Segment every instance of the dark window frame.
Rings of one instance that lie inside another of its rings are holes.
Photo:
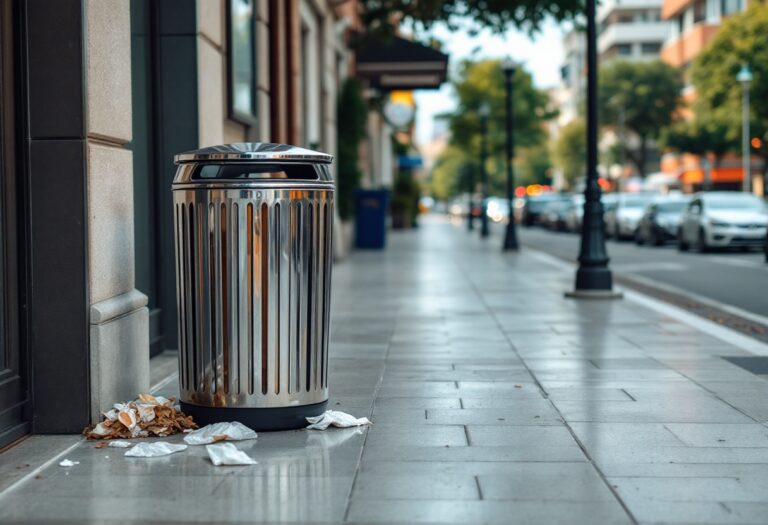
[[[245,1],[243,0],[227,0],[226,5],[227,70],[227,96],[228,118],[232,120],[248,126],[256,126],[258,122],[258,71],[257,67],[258,61],[256,0],[245,0],[250,3],[252,11],[251,18],[251,43],[252,57],[251,66],[252,70],[251,81],[252,109],[250,113],[246,113],[235,107],[234,101],[235,95],[233,41],[233,14],[232,3]]]

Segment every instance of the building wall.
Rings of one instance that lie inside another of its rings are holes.
[[[135,289],[133,220],[132,153],[125,147],[132,137],[131,104],[131,52],[129,3],[121,0],[88,0],[86,4],[87,86],[87,159],[88,267],[90,318],[91,419],[98,419],[100,413],[116,402],[132,398],[149,387],[148,312],[146,307],[147,297]]]

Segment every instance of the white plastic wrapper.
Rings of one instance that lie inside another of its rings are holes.
[[[251,465],[258,463],[244,452],[236,448],[235,444],[229,443],[217,443],[206,446],[206,450],[210,459],[214,466],[231,465]]]
[[[306,429],[317,430],[325,430],[331,426],[342,428],[355,427],[355,426],[370,425],[371,421],[367,418],[356,418],[349,414],[343,412],[331,410],[328,410],[320,416],[310,417],[305,418],[310,424]]]
[[[81,462],[77,461],[73,461],[68,459],[65,459],[59,462],[59,466],[64,467],[71,467],[79,464]]]
[[[184,442],[190,445],[205,445],[221,441],[236,441],[253,439],[257,439],[257,433],[241,423],[237,422],[222,422],[209,425],[193,431],[187,434],[184,438]]]
[[[108,445],[106,446],[113,448],[128,448],[132,446],[132,443],[127,441],[119,440],[115,440],[113,441],[109,441]]]
[[[183,451],[187,449],[187,445],[177,444],[173,444],[165,442],[147,442],[138,444],[126,452],[125,452],[124,456],[129,457],[139,457],[143,458],[160,457]]]

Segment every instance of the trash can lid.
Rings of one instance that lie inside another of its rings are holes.
[[[176,164],[192,162],[209,162],[213,161],[220,162],[234,161],[238,162],[249,161],[304,161],[314,163],[331,163],[333,159],[332,155],[291,145],[270,143],[235,143],[208,147],[176,154],[174,158]]]

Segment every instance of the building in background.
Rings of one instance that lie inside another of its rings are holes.
[[[715,36],[720,27],[722,20],[729,15],[742,11],[746,8],[746,0],[664,0],[661,17],[671,23],[670,35],[661,52],[661,57],[663,61],[681,70],[685,86],[682,97],[688,107],[681,113],[687,118],[693,117],[690,107],[696,97],[690,74],[692,62],[707,46]],[[664,173],[678,176],[684,189],[691,191],[703,188],[706,168],[713,187],[717,189],[738,189],[742,186],[743,174],[740,156],[727,154],[718,167],[711,167],[711,161],[704,163],[698,155],[667,153],[662,156],[661,169]],[[762,194],[762,180],[756,177],[754,181],[756,192]],[[753,165],[753,172],[759,166]]]
[[[585,61],[586,41],[585,32],[572,27],[563,37],[564,61],[560,68],[560,82],[557,88],[551,93],[551,97],[558,111],[557,125],[560,129],[579,116],[579,107],[584,103],[586,88]]]
[[[662,0],[607,0],[599,4],[597,19],[599,25],[598,46],[599,59],[602,64],[614,59],[631,60],[649,60],[658,59],[660,51],[669,34],[670,24],[661,17]]]

